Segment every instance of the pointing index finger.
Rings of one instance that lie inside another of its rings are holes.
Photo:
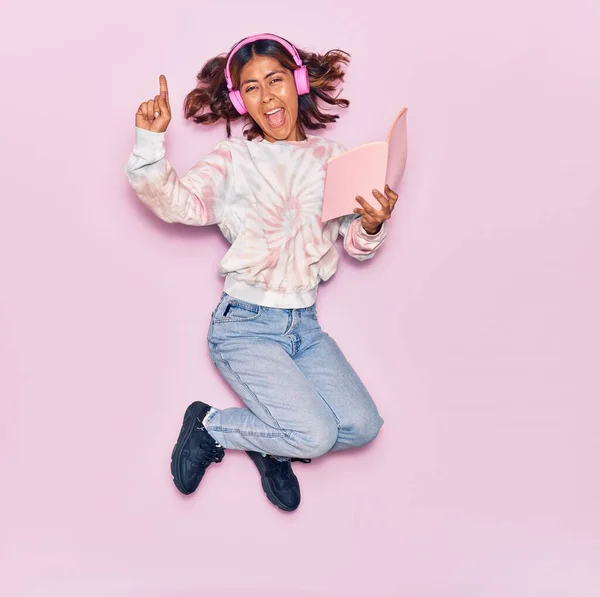
[[[160,92],[163,97],[166,97],[168,94],[168,90],[167,81],[165,76],[161,74],[159,78],[159,80]]]

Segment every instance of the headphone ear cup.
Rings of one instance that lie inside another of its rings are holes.
[[[239,114],[243,115],[247,113],[247,110],[244,103],[239,90],[233,90],[229,92],[229,97],[231,102]]]
[[[310,84],[308,70],[304,65],[294,70],[294,74],[297,91],[299,95],[305,95],[310,93]]]

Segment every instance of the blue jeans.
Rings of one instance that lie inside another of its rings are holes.
[[[245,404],[246,408],[229,408],[217,411],[205,420],[206,429],[219,444],[226,448],[257,451],[280,457],[316,458],[332,450],[362,446],[376,438],[383,422],[369,393],[332,338],[320,328],[315,307],[295,309],[268,308],[236,299],[224,293],[211,318],[208,340],[211,357],[216,367]]]

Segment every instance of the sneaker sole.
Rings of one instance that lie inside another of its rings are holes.
[[[299,507],[300,501],[296,507],[291,507],[284,504],[273,495],[268,485],[267,480],[264,476],[264,468],[262,465],[262,455],[255,453],[247,453],[248,455],[257,467],[261,477],[261,484],[264,492],[271,503],[280,509],[287,512],[295,511]]]
[[[195,426],[197,418],[197,414],[207,407],[204,403],[199,402],[193,404],[195,412],[193,418],[191,415],[186,424],[182,427],[177,441],[173,449],[171,457],[171,473],[176,487],[183,495],[189,495],[195,491],[195,489],[190,491],[185,488],[181,480],[179,473],[179,461],[183,447],[187,442]],[[186,409],[186,414],[189,412]]]

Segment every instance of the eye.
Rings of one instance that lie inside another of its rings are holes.
[[[271,84],[273,83],[280,82],[282,80],[279,76],[278,78],[274,78],[271,80]]]
[[[254,86],[250,86],[245,89],[245,93],[248,93],[252,91],[257,88]]]

